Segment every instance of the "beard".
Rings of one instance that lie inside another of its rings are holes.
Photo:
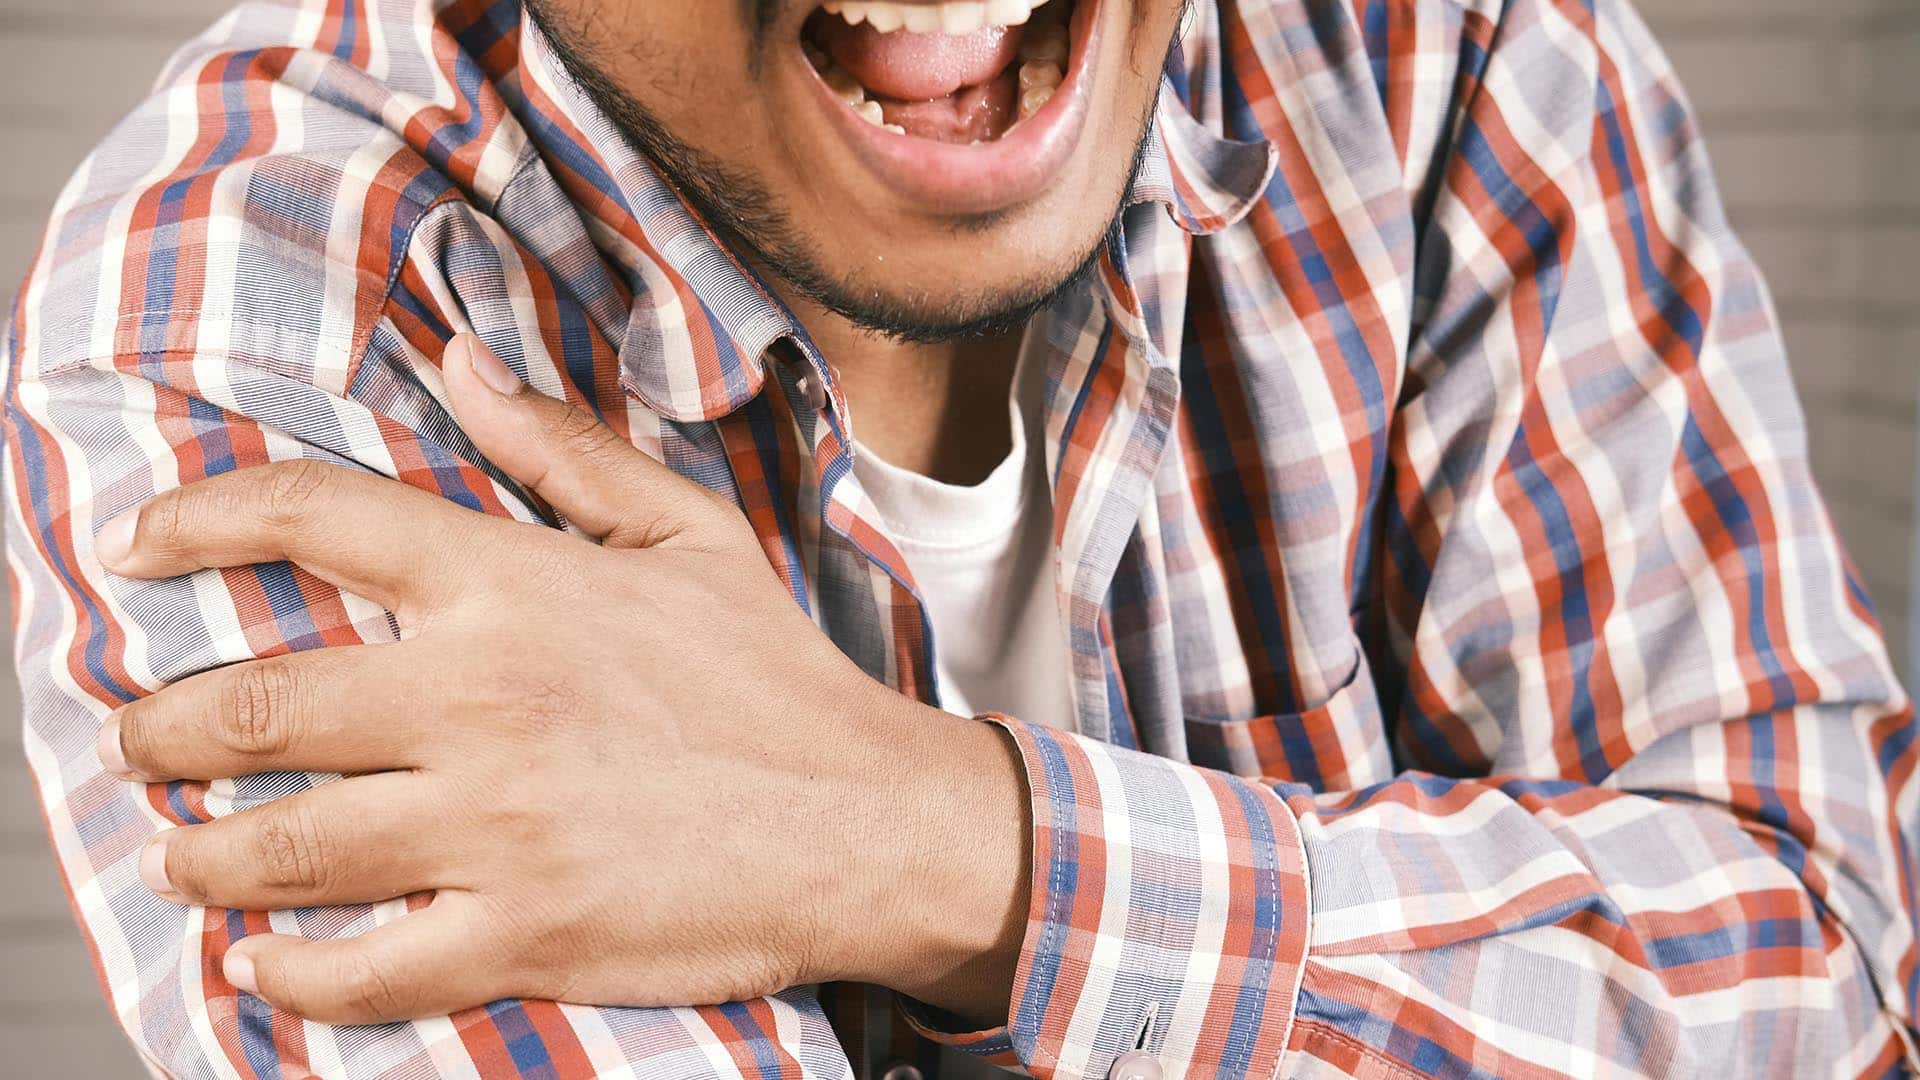
[[[905,343],[926,344],[1018,333],[1031,319],[1081,284],[1115,236],[1149,144],[1149,122],[1158,100],[1158,89],[1141,119],[1125,188],[1100,235],[1091,239],[1078,259],[1016,279],[1003,288],[959,296],[948,290],[902,290],[828,274],[805,234],[756,178],[689,145],[633,96],[604,74],[593,43],[551,14],[540,0],[524,0],[525,11],[546,37],[565,72],[634,148],[641,152],[718,239],[746,265],[862,329]],[[762,69],[775,5],[769,0],[742,0],[753,34],[753,73]],[[985,232],[1005,218],[1005,213],[973,215],[955,225],[958,232]]]

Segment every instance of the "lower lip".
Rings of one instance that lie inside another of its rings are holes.
[[[905,200],[946,214],[981,215],[1008,209],[1039,196],[1071,159],[1085,129],[1092,81],[1084,75],[1090,57],[1097,55],[1100,0],[1080,0],[1072,19],[1072,45],[1066,79],[1045,105],[1031,117],[1020,122],[999,139],[965,146],[890,132],[861,118],[843,103],[815,73],[798,46],[790,51],[804,78],[855,156],[889,189]]]

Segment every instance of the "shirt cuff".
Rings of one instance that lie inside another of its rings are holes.
[[[909,998],[899,996],[896,1000],[902,1016],[917,1033],[928,1040],[963,1052],[1006,1070],[1025,1072],[1025,1064],[1013,1046],[1009,1027],[1005,1026],[969,1031],[962,1027],[958,1017]]]
[[[1137,1049],[1149,1054],[1166,1078],[1272,1078],[1287,1045],[1309,938],[1309,882],[1298,822],[1276,792],[1238,778],[990,714],[981,718],[1006,728],[1019,746],[1030,785],[1034,826],[1033,895],[1006,1028],[955,1033],[927,1010],[908,1008],[908,1019],[927,1037],[1002,1064],[1018,1064],[1038,1078],[1107,1078],[1116,1059]]]

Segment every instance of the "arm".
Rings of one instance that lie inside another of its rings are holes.
[[[1009,1027],[973,1037],[1043,1075],[1100,1077],[1145,1023],[1146,1045],[1169,1076],[1478,1075],[1887,1075],[1914,1058],[1916,806],[1914,720],[1813,487],[1779,335],[1759,276],[1727,230],[1707,163],[1670,70],[1624,3],[1363,6],[1374,12],[1388,117],[1404,122],[1411,87],[1459,62],[1460,112],[1415,131],[1452,131],[1426,188],[1417,315],[1393,443],[1380,621],[1391,627],[1370,652],[1405,774],[1376,789],[1322,792],[1288,781],[1284,757],[1236,759],[1244,777],[1174,764],[1015,723],[1035,797],[1035,891]]]
[[[228,983],[221,962],[232,943],[272,931],[323,938],[349,937],[396,921],[406,902],[258,914],[168,903],[143,886],[136,866],[144,842],[163,826],[217,820],[324,785],[330,776],[298,773],[146,786],[110,777],[95,756],[94,739],[110,711],[163,686],[246,659],[391,640],[395,623],[384,609],[281,562],[140,583],[106,574],[95,555],[95,534],[112,515],[201,478],[274,461],[307,458],[386,475],[493,516],[538,521],[535,507],[481,469],[430,392],[437,349],[421,353],[422,312],[455,319],[382,291],[401,277],[449,301],[457,295],[410,240],[431,213],[465,213],[390,134],[333,113],[306,131],[344,142],[287,153],[255,86],[245,146],[207,136],[229,119],[186,110],[203,139],[113,139],[70,188],[5,336],[9,559],[16,614],[16,661],[25,699],[26,747],[55,853],[111,1007],[151,1069],[170,1077],[594,1076],[630,1068],[686,1075],[844,1075],[847,1063],[810,990],[709,1009],[595,1009],[511,1000],[418,1022],[352,1030],[305,1022]],[[127,129],[164,132],[184,123],[174,96],[242,77],[250,68],[224,52],[183,69],[182,86],[146,106]],[[291,184],[333,210],[318,241],[274,199],[249,201],[247,191],[288,191]],[[360,232],[360,207],[334,197],[358,184],[380,226]],[[318,108],[276,88],[275,103],[297,111]],[[266,51],[251,64],[285,63],[288,50]],[[530,326],[528,350],[556,369]],[[204,158],[216,142],[233,160]]]
[[[286,773],[210,783],[132,784],[107,775],[94,755],[94,734],[114,707],[196,673],[260,656],[392,640],[392,624],[385,610],[282,563],[138,583],[105,574],[93,553],[95,531],[112,514],[200,476],[287,458],[343,459],[289,432],[231,412],[243,400],[321,403],[311,390],[243,368],[223,369],[226,409],[174,388],[99,367],[80,368],[40,381],[15,368],[8,424],[9,527],[18,623],[16,658],[25,700],[27,749],[63,874],[114,1010],[149,1065],[173,1077],[319,1075],[348,1078],[427,1075],[598,1075],[624,1065],[716,1076],[758,1076],[758,1061],[810,1075],[835,1075],[846,1067],[837,1043],[809,989],[728,1008],[625,1010],[504,1001],[444,1018],[353,1031],[304,1022],[236,989],[222,976],[222,957],[233,943],[267,931],[343,939],[391,923],[409,908],[402,902],[262,914],[171,904],[143,886],[136,865],[144,842],[157,828],[215,820],[325,784],[329,776]],[[423,439],[400,436],[387,424],[393,458],[426,463],[414,476],[437,475],[500,513],[530,514],[510,493]],[[282,424],[328,426],[334,417],[313,409]],[[207,365],[202,353],[163,362]]]

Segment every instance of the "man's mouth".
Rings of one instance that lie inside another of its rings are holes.
[[[830,88],[863,119],[899,134],[966,145],[999,139],[1019,121],[1035,116],[1065,80],[1070,52],[1069,0],[968,0],[933,5],[827,0],[808,22],[802,42],[810,63]]]
[[[799,50],[823,107],[836,114],[831,123],[891,191],[940,211],[986,213],[1035,196],[1071,158],[1087,116],[1090,78],[1081,78],[1098,32],[1095,16],[1101,0],[956,0],[911,3],[888,0],[826,0],[803,23]]]

